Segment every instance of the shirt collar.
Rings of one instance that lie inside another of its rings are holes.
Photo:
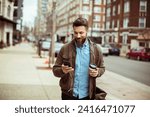
[[[87,47],[89,43],[88,44],[88,40],[87,38],[81,47],[82,48],[83,47]],[[80,48],[77,44],[75,40],[75,46],[79,48]]]
[[[83,45],[84,47],[88,46],[88,43],[89,45],[87,38]]]

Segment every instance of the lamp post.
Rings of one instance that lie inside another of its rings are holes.
[[[56,1],[54,0],[53,1],[52,5],[53,4],[52,8],[53,6],[52,13],[52,35],[51,46],[50,50],[49,63],[49,67],[51,68],[51,65],[50,64],[54,64],[55,60],[54,61],[55,57],[55,43],[56,33],[55,35],[56,31],[56,20],[55,22],[56,18],[56,14],[55,12],[56,6]]]
[[[91,20],[91,38],[93,35],[93,25],[94,13],[94,8],[95,0],[92,0],[92,7]]]

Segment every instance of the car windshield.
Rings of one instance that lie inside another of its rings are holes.
[[[50,48],[50,41],[43,41],[42,43],[42,47],[46,48]]]
[[[59,51],[64,44],[62,43],[55,43],[55,50],[58,51]]]

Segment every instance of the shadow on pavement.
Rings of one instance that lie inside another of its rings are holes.
[[[52,68],[48,67],[36,66],[36,69],[39,70],[52,70]]]

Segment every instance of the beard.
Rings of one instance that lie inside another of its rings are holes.
[[[83,46],[84,41],[85,43],[86,38],[75,38],[75,39],[77,43],[77,45],[81,46],[82,44]]]

